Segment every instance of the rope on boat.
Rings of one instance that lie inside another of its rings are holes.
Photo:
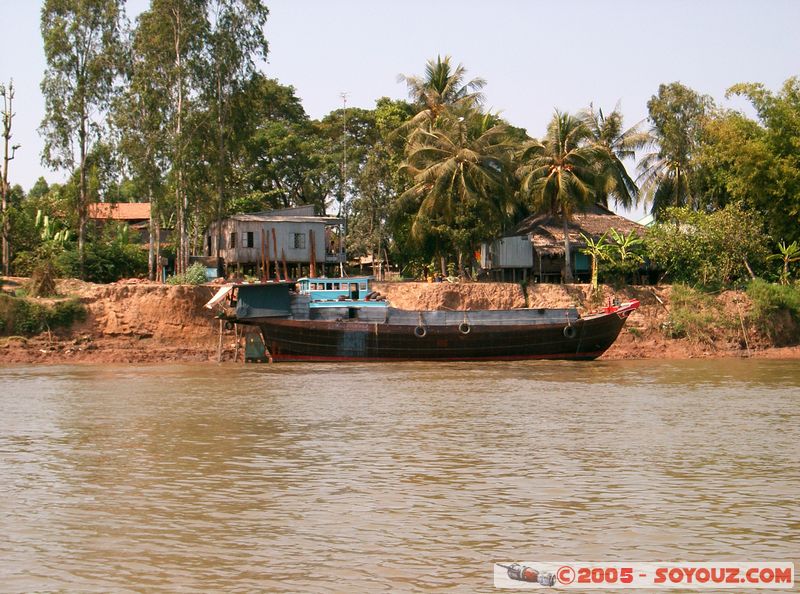
[[[470,333],[471,327],[468,321],[467,314],[465,310],[463,318],[463,321],[459,324],[458,329],[461,334],[466,335]]]

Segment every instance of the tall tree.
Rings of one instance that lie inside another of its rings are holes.
[[[155,281],[160,251],[159,209],[164,193],[164,180],[168,157],[167,136],[162,125],[158,96],[151,78],[146,76],[147,66],[145,59],[139,52],[129,51],[126,72],[127,84],[124,92],[115,99],[113,106],[113,122],[117,137],[117,146],[138,196],[150,203],[148,265],[148,278]]]
[[[338,175],[336,157],[340,158],[340,153],[334,155],[333,140],[341,135],[341,127],[333,123],[329,125],[309,120],[293,87],[284,85],[258,74],[249,82],[243,93],[237,95],[237,111],[249,113],[254,122],[241,152],[231,155],[235,178],[238,183],[239,195],[227,200],[228,209],[233,212],[287,207],[312,203],[320,212],[324,212],[326,199],[332,194]]]
[[[591,141],[591,133],[583,121],[579,118],[557,111],[550,123],[543,141],[531,140],[522,149],[519,156],[520,165],[516,173],[520,178],[520,194],[529,200],[533,210],[549,213],[562,219],[564,238],[565,260],[564,278],[566,282],[572,282],[571,259],[571,243],[569,235],[569,223],[575,210],[583,210],[595,197],[596,162],[604,156]]]
[[[2,178],[0,182],[0,191],[2,195],[2,209],[0,213],[0,221],[2,228],[2,269],[5,276],[9,275],[11,254],[9,236],[10,238],[10,224],[8,211],[10,190],[8,182],[8,174],[9,162],[14,159],[15,153],[20,145],[9,146],[10,140],[12,136],[11,132],[14,114],[13,110],[14,88],[12,79],[7,86],[0,84],[0,95],[3,99],[2,118],[2,134],[4,146]],[[12,152],[9,154],[9,147]]]
[[[724,156],[722,175],[727,190],[754,210],[767,214],[767,224],[774,238],[789,242],[800,240],[800,139],[800,78],[793,77],[786,80],[778,92],[769,91],[760,84],[738,84],[728,89],[728,95],[738,95],[747,98],[756,110],[758,122],[746,120],[740,115],[730,117],[736,126],[732,134],[717,135],[716,150]]]
[[[370,255],[373,263],[373,274],[379,274],[375,264],[381,259],[387,264],[392,241],[391,218],[396,198],[403,194],[409,185],[409,178],[399,171],[404,155],[404,139],[393,133],[414,114],[413,106],[404,101],[396,101],[385,98],[377,99],[374,117],[378,137],[374,145],[369,149],[363,166],[354,178],[354,198],[351,205],[347,241],[349,255]]]
[[[187,187],[187,151],[196,129],[187,126],[192,101],[196,98],[201,76],[202,54],[207,40],[208,24],[206,16],[207,0],[152,0],[150,8],[139,16],[133,40],[134,67],[133,78],[141,81],[140,86],[148,88],[146,109],[157,111],[165,136],[168,177],[174,193],[176,236],[176,270],[179,274],[187,268],[189,253],[188,215],[190,211]]]
[[[640,172],[639,181],[646,200],[652,205],[651,210],[656,216],[669,206],[690,206],[697,209],[697,195],[693,188],[694,178],[695,157],[705,120],[713,108],[713,101],[709,96],[701,95],[678,82],[660,85],[657,95],[652,96],[648,102],[649,118],[653,137],[658,146],[657,150],[644,156],[638,165]]]
[[[233,109],[235,96],[241,93],[256,71],[256,59],[266,60],[268,45],[263,31],[269,11],[261,0],[210,0],[208,5],[210,26],[206,56],[213,87],[206,87],[206,103],[210,105],[213,114],[215,147],[213,158],[217,227],[218,231],[216,257],[221,268],[220,252],[222,241],[222,227],[219,223],[223,215],[226,199],[226,189],[231,183],[231,169],[228,156],[244,144],[251,120],[246,117],[249,112]],[[238,121],[232,121],[235,116]]]
[[[87,157],[93,144],[101,135],[104,126],[102,116],[114,92],[120,63],[121,41],[121,25],[124,18],[123,0],[45,0],[41,15],[41,29],[47,66],[41,87],[45,100],[45,117],[39,130],[44,139],[43,161],[51,167],[71,170],[78,169],[79,177],[77,192],[78,246],[81,274],[84,275],[86,222],[89,199],[87,183]]]
[[[639,190],[635,182],[628,173],[624,161],[633,161],[636,152],[649,144],[651,137],[647,132],[640,129],[641,122],[627,129],[624,128],[623,118],[619,105],[606,116],[601,109],[596,110],[591,106],[579,115],[590,132],[591,140],[600,151],[602,158],[598,160],[598,168],[596,180],[596,201],[608,207],[608,196],[614,197],[616,205],[629,209],[639,202]]]

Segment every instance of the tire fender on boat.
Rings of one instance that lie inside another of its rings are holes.
[[[464,321],[465,322],[460,323],[458,327],[459,332],[464,335],[465,335],[469,334],[471,330],[471,326],[468,322]]]
[[[426,328],[421,325],[419,325],[415,327],[414,332],[415,336],[419,338],[423,338],[426,336],[427,332]]]
[[[577,332],[575,327],[571,325],[566,325],[563,330],[563,334],[565,338],[572,339],[576,337]]]

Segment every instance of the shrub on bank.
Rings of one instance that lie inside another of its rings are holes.
[[[53,330],[59,328],[67,328],[77,321],[83,321],[86,317],[86,309],[78,299],[73,299],[56,302],[51,305],[24,298],[18,298],[6,295],[0,295],[0,334],[9,335],[35,335],[47,330]]]
[[[777,346],[784,346],[798,343],[798,336],[800,329],[800,288],[796,285],[787,285],[773,284],[757,278],[747,286],[747,293],[752,302],[753,308],[750,315],[752,322],[763,330]]]
[[[671,338],[686,338],[692,341],[713,344],[722,331],[732,328],[736,323],[726,317],[721,306],[714,296],[683,284],[675,284],[672,288],[669,316],[664,328],[666,335]]]
[[[135,244],[122,241],[103,242],[99,240],[91,243],[87,242],[85,248],[84,276],[89,282],[104,283],[114,282],[122,278],[138,277],[147,273],[147,252]],[[58,259],[58,267],[63,275],[76,278],[81,276],[80,258],[77,249],[72,249],[63,252]]]
[[[733,286],[750,277],[751,270],[758,274],[764,271],[768,253],[766,247],[771,241],[762,231],[763,226],[759,216],[734,204],[712,213],[700,212],[687,208],[668,208],[655,225],[646,233],[647,256],[652,266],[662,271],[668,280],[693,284],[715,289]]]
[[[180,285],[184,284],[193,285],[201,285],[207,282],[206,269],[201,263],[194,263],[187,269],[185,273],[172,276],[167,279],[167,284],[174,285]]]

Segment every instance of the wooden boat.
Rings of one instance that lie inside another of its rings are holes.
[[[640,306],[637,300],[607,307],[597,313],[581,316],[575,308],[537,308],[466,311],[412,311],[395,309],[384,301],[374,300],[364,279],[302,279],[297,282],[280,282],[231,285],[222,289],[209,304],[210,308],[227,297],[231,313],[224,317],[232,322],[256,326],[260,329],[265,347],[274,361],[520,360],[531,359],[592,360],[603,354],[616,340],[629,315]]]

